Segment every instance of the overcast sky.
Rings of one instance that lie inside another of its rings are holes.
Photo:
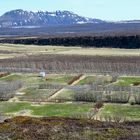
[[[72,11],[78,14],[83,16],[95,18],[99,18],[105,20],[128,20],[139,19],[140,21],[140,0],[0,0],[0,15],[1,15],[7,11],[13,10],[16,9],[20,9],[34,11],[50,11],[63,10],[67,10]]]

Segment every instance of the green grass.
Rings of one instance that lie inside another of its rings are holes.
[[[46,101],[48,98],[49,97],[57,90],[53,89],[39,89],[33,88],[29,87],[31,88],[27,88],[21,91],[26,94],[22,95],[20,95],[18,96],[19,100],[28,100],[26,101],[30,100],[37,101],[43,100],[41,101]]]
[[[111,76],[95,75],[91,76],[90,74],[90,76],[86,76],[83,80],[79,81],[78,85],[92,84],[93,83],[97,81],[97,82],[100,81],[101,81],[105,84],[106,84],[110,83],[112,79]]]
[[[101,116],[112,116],[117,115],[121,116],[121,115],[131,120],[139,119],[140,121],[140,106],[134,106],[128,105],[122,104],[124,105],[118,104],[106,104],[101,110]]]
[[[0,105],[1,112],[6,113],[13,113],[18,112],[25,109],[27,110],[31,110],[32,111],[32,115],[43,116],[61,116],[68,117],[74,114],[80,113],[84,113],[88,112],[93,105],[91,104],[80,104],[76,103],[70,104],[48,104],[37,106],[33,106],[29,103],[25,103],[17,102],[19,103],[9,102],[1,102]]]
[[[12,102],[14,103],[10,102],[0,102],[0,108],[1,112],[6,113],[18,112],[19,111],[29,107],[31,105],[28,103],[16,103]]]
[[[33,110],[33,115],[48,116],[63,116],[68,117],[74,114],[80,113],[84,113],[89,111],[89,109],[93,106],[90,104],[49,104],[45,105],[41,107],[35,107]]]
[[[4,77],[0,78],[0,80],[4,81],[8,81],[19,80],[23,77],[21,76],[23,75],[14,73],[9,75],[8,75]]]
[[[48,83],[52,83],[63,84],[67,84],[73,77],[74,79],[74,75],[60,75],[62,74],[58,75],[49,75],[48,73],[47,78],[47,80],[44,79],[46,78],[39,77],[39,74],[29,73],[31,74],[13,73],[5,77],[0,78],[0,80],[5,81],[9,81],[20,80],[24,81],[27,85],[30,84],[35,84]]]
[[[35,83],[39,83],[44,82],[44,79],[40,77],[38,77],[38,74],[32,74],[34,73],[29,74],[19,73],[13,73],[9,75],[4,77],[0,78],[0,80],[5,81],[10,81],[21,80],[25,82],[27,83],[25,84]]]
[[[55,98],[58,99],[62,99],[69,100],[73,100],[73,96],[75,93],[75,91],[70,89],[65,89]]]
[[[122,86],[128,86],[136,82],[140,83],[140,77],[121,77],[118,79],[118,83],[116,83],[117,85]]]
[[[75,77],[73,76],[75,75],[48,75],[47,80],[48,83],[52,83],[61,84],[66,84]]]
[[[83,85],[92,83],[96,80],[96,76],[88,76],[86,77],[82,80],[78,82],[78,85]]]

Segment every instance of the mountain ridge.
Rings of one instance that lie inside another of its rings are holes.
[[[10,27],[34,26],[40,26],[57,25],[69,25],[76,24],[93,23],[105,23],[105,21],[98,19],[84,17],[74,13],[70,11],[62,11],[58,10],[54,12],[50,12],[46,11],[47,12],[39,11],[37,12],[27,11],[20,9],[16,9],[18,10],[13,10],[5,13],[1,16],[0,17],[0,27]]]

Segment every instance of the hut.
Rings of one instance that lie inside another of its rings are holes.
[[[43,71],[42,70],[39,74],[40,77],[45,77],[46,75],[47,74]]]

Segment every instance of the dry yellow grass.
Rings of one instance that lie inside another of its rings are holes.
[[[0,59],[5,58],[9,58],[17,56],[35,54],[65,54],[69,55],[73,54],[82,55],[104,55],[125,56],[140,56],[140,49],[123,49],[105,48],[89,48],[73,47],[55,46],[44,46],[30,45],[12,44],[0,44],[0,51],[9,51],[12,53],[6,54],[0,53]],[[15,53],[13,55],[13,52],[17,52]]]

